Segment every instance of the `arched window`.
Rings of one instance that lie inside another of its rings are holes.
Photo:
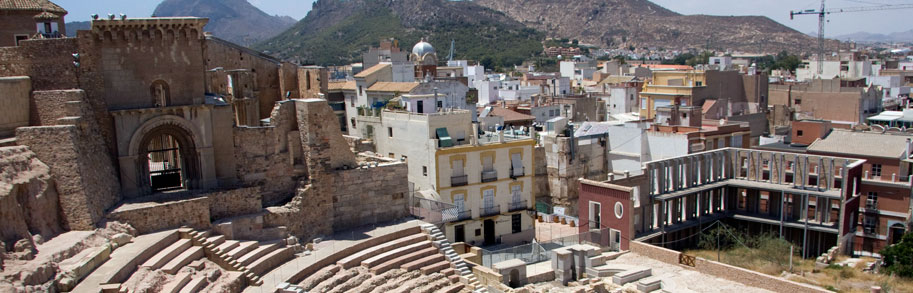
[[[171,104],[170,93],[170,89],[168,85],[165,81],[161,80],[154,81],[150,87],[150,92],[152,103],[155,107],[165,107]]]

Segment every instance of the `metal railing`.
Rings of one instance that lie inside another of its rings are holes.
[[[489,171],[482,171],[481,174],[481,182],[490,182],[495,181],[498,179],[497,172],[496,170],[491,170]]]
[[[463,186],[468,184],[468,175],[462,175],[458,176],[451,176],[451,186]]]
[[[481,209],[480,214],[481,217],[491,216],[500,214],[500,205],[495,205],[491,206],[485,206]]]
[[[520,210],[524,210],[528,208],[528,201],[526,200],[521,200],[517,201],[512,201],[509,205],[509,211],[511,212]]]
[[[877,210],[877,201],[869,199],[866,200],[865,209],[873,210]]]
[[[458,211],[456,218],[457,221],[472,219],[472,215],[471,210],[461,210],[463,211]]]
[[[410,214],[417,218],[429,223],[436,224],[440,224],[451,221],[459,217],[455,205],[416,196],[414,194],[410,196]]]
[[[518,169],[511,167],[510,172],[510,177],[513,178],[521,177],[525,176],[525,167],[522,167]]]
[[[542,242],[537,242],[500,249],[489,250],[482,247],[482,265],[491,268],[493,264],[512,259],[519,259],[527,264],[537,263],[550,260],[552,250],[579,244],[588,244],[604,248],[612,247],[610,228],[598,229]]]

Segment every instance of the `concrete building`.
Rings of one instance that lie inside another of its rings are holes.
[[[66,36],[65,18],[67,11],[61,7],[47,0],[22,0],[18,1],[3,1],[0,5],[0,41],[0,47],[14,46],[18,46],[20,41],[36,38],[38,39],[59,38]]]
[[[386,110],[377,118],[359,118],[359,124],[375,128],[374,143],[379,154],[406,161],[409,167],[408,177],[417,192],[424,198],[453,205],[445,214],[444,234],[452,241],[470,243],[476,245],[491,245],[499,243],[519,243],[532,241],[533,218],[525,211],[533,208],[533,146],[537,143],[528,136],[502,132],[487,132],[478,136],[472,123],[472,112],[461,110],[424,114]]]
[[[860,124],[865,123],[867,117],[872,116],[883,111],[883,91],[875,87],[866,87],[863,80],[829,79],[831,80],[814,80],[808,83],[788,84],[775,84],[770,86],[770,96],[769,101],[770,105],[784,105],[794,109],[795,113],[794,119],[820,119],[849,124]]]
[[[861,179],[864,160],[818,155],[811,155],[732,148],[731,147],[644,163],[644,176],[610,179],[607,183],[627,187],[619,190],[627,192],[630,203],[623,203],[623,207],[630,207],[631,221],[612,228],[620,230],[633,226],[633,239],[675,249],[685,249],[694,245],[697,240],[686,240],[689,235],[694,235],[702,226],[718,221],[749,231],[771,231],[798,246],[804,257],[814,257],[836,246],[841,254],[850,254],[857,240],[855,219],[860,213],[861,201],[857,183]]]
[[[670,105],[687,106],[703,106],[706,99],[721,100],[726,100],[727,108],[730,115],[737,115],[752,112],[752,109],[766,109],[767,103],[767,75],[742,75],[736,71],[718,71],[714,70],[702,71],[695,71],[655,71],[650,82],[645,84],[640,94],[640,116],[651,120],[656,114],[656,108]]]
[[[803,60],[796,70],[796,79],[799,81],[810,81],[814,79],[832,79],[836,78],[855,79],[864,78],[868,76],[877,76],[880,69],[880,63],[875,60],[868,60],[858,51],[841,52],[825,57],[821,60],[814,56],[814,59]],[[821,62],[823,71],[820,75],[817,70]]]

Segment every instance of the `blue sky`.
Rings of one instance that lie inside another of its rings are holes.
[[[817,32],[817,16],[798,16],[793,21],[789,19],[789,10],[817,9],[821,2],[817,0],[651,0],[656,3],[674,11],[685,14],[738,15],[764,15],[804,33]],[[887,33],[911,30],[913,26],[908,20],[913,18],[913,9],[880,11],[833,14],[828,16],[829,22],[826,27],[826,35],[833,36],[861,31]],[[88,20],[90,14],[125,13],[129,16],[144,17],[150,16],[156,6],[162,0],[51,0],[69,11],[67,21]],[[271,15],[287,15],[297,19],[303,18],[311,8],[313,0],[248,0],[254,5]],[[835,8],[868,6],[883,4],[913,4],[913,0],[829,0],[827,6]],[[581,1],[579,0],[563,0],[567,1]]]

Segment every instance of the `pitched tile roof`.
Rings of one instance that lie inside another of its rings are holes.
[[[355,75],[354,77],[358,78],[362,78],[367,77],[378,72],[387,68],[392,68],[392,65],[388,63],[384,63],[386,64],[378,64],[364,70]]]
[[[535,120],[535,117],[533,116],[521,113],[506,108],[498,107],[489,107],[492,109],[488,112],[488,116],[494,116],[503,117],[505,123],[512,122],[523,122],[528,121]]]
[[[901,135],[885,134],[869,132],[858,132],[842,130],[833,130],[829,135],[812,143],[807,149],[809,153],[819,153],[838,154],[848,157],[861,156],[900,159],[904,153],[907,146],[906,141],[912,136],[906,135]]]
[[[68,12],[61,7],[47,0],[0,0],[0,10],[9,10],[30,11],[34,11],[38,12],[43,11],[51,12],[61,14],[65,14]]]
[[[355,90],[356,88],[356,82],[354,81],[345,81],[341,82],[329,82],[328,85],[328,90]]]
[[[367,89],[368,91],[381,92],[409,93],[420,84],[417,82],[376,82]]]

